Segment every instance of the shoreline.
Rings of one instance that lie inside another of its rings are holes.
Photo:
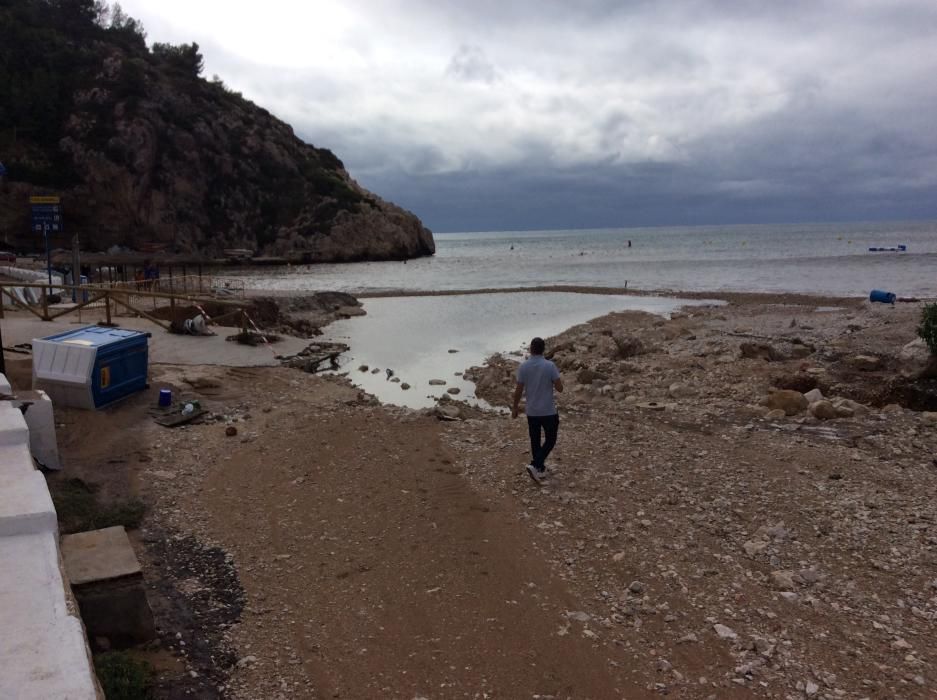
[[[805,292],[737,291],[684,291],[673,289],[640,289],[624,287],[569,285],[539,285],[531,287],[496,287],[449,290],[410,290],[402,289],[375,291],[361,291],[341,292],[362,300],[366,299],[507,294],[547,292],[617,296],[656,297],[674,297],[698,300],[721,300],[731,303],[750,303],[808,305],[832,305],[855,306],[867,300],[867,295],[848,296]],[[247,298],[267,296],[281,298],[305,297],[323,293],[323,291],[301,290],[269,290],[249,288],[245,291]],[[935,301],[936,297],[920,297],[916,303]]]

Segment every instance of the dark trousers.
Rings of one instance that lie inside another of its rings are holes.
[[[559,424],[559,416],[555,414],[548,416],[527,416],[532,456],[532,463],[537,470],[543,471],[545,467],[545,460],[556,444]],[[541,433],[545,434],[545,439],[541,445]]]

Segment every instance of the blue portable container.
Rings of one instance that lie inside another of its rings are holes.
[[[894,304],[896,300],[896,294],[880,290],[872,290],[869,298],[871,302],[877,302],[881,303]]]
[[[145,388],[147,384],[148,364],[148,333],[131,330],[89,326],[33,341],[33,387],[45,390],[56,404],[85,408],[100,408]]]

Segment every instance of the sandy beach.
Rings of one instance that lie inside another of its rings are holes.
[[[884,306],[853,299],[714,294],[730,303],[718,308],[690,308],[668,320],[642,312],[615,313],[570,329],[547,342],[568,386],[560,398],[561,434],[545,485],[537,488],[522,471],[529,458],[525,423],[452,400],[425,411],[383,406],[340,376],[319,376],[284,367],[154,364],[149,391],[102,412],[57,411],[65,472],[48,476],[53,491],[74,478],[96,486],[101,500],[140,497],[148,509],[133,537],[160,632],[159,642],[139,652],[159,669],[158,698],[642,698],[647,697],[932,698],[937,605],[935,418],[929,380],[910,379],[926,366],[926,351],[903,347],[915,339],[920,304]],[[154,423],[151,412],[161,387],[200,401],[210,412],[201,423],[169,430]],[[496,356],[470,373],[479,394],[495,408],[507,406],[515,361]],[[28,385],[29,360],[7,357],[13,384]],[[802,394],[813,389],[823,395],[809,407]]]

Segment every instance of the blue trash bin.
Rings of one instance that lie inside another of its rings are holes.
[[[869,298],[870,302],[876,302],[881,303],[894,304],[896,300],[896,294],[880,290],[872,290]]]

